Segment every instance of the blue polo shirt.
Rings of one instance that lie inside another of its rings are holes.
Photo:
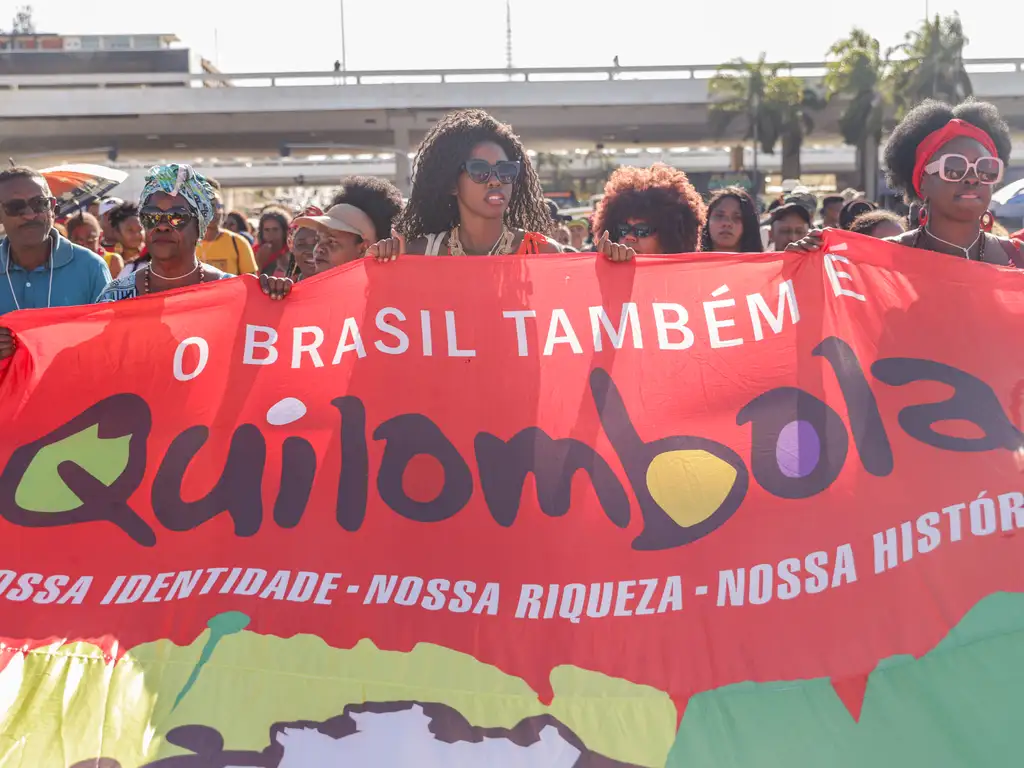
[[[81,305],[94,303],[110,279],[110,273],[102,257],[83,247],[75,245],[52,229],[51,234],[51,258],[31,272],[27,272],[10,257],[10,244],[7,238],[0,239],[0,315],[14,310]]]

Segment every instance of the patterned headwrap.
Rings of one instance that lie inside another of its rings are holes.
[[[302,210],[297,216],[293,218],[289,226],[287,234],[287,246],[290,251],[293,246],[294,237],[299,228],[298,221],[301,217],[324,216],[324,211],[318,207],[311,205]]]
[[[214,202],[216,192],[205,177],[186,164],[173,164],[154,166],[148,171],[143,189],[140,196],[140,207],[145,205],[148,198],[153,194],[159,192],[182,196],[198,220],[200,238],[215,217]]]

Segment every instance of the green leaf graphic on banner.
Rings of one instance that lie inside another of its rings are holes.
[[[201,669],[210,659],[217,645],[225,636],[238,633],[245,629],[251,621],[250,617],[239,611],[229,611],[214,616],[208,621],[207,625],[210,630],[210,635],[201,653],[200,657],[189,678],[175,700],[172,710],[179,705],[198,679]]]
[[[54,513],[70,511],[82,505],[82,500],[69,489],[58,473],[59,466],[66,461],[79,466],[105,485],[110,485],[124,472],[129,460],[131,435],[124,435],[108,439],[99,437],[99,424],[93,424],[82,431],[42,448],[33,459],[16,491],[15,502],[26,510],[44,513]]]

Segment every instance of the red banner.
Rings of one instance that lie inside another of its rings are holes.
[[[110,305],[15,313],[4,318],[20,343],[0,382],[0,665],[38,647],[82,639],[103,649],[110,661],[158,639],[190,645],[216,616],[236,616],[246,632],[283,638],[310,634],[339,650],[369,639],[381,651],[411,652],[420,642],[451,649],[526,681],[544,706],[553,698],[552,670],[568,665],[669,693],[681,718],[691,696],[734,683],[827,677],[856,719],[869,674],[883,658],[929,652],[974,605],[995,592],[1024,590],[1021,401],[1024,394],[1024,274],[830,231],[823,253],[643,257],[622,266],[589,256],[459,259],[408,257],[388,266],[362,261],[300,283],[283,303],[266,300],[254,279],[242,279]],[[249,686],[274,686],[253,669]]]

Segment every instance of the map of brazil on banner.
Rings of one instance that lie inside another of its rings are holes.
[[[19,348],[0,368],[0,768],[444,768],[1006,766],[1020,763],[1019,713],[1024,706],[1024,274],[829,231],[821,253],[645,257],[620,265],[590,255],[445,259],[407,256],[389,266],[363,260],[301,282],[286,300],[272,303],[249,277],[121,303],[7,314]]]

